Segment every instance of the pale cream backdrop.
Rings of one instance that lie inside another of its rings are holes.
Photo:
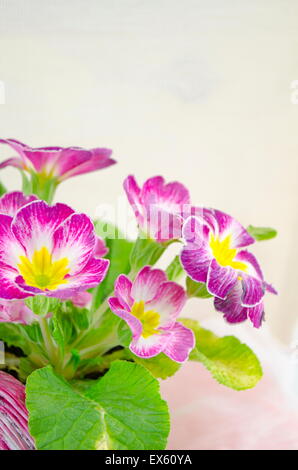
[[[267,278],[279,291],[278,297],[268,295],[266,302],[266,325],[261,333],[252,329],[251,325],[233,327],[224,323],[208,301],[192,301],[185,312],[229,333],[247,337],[250,343],[262,343],[262,351],[276,366],[275,355],[284,350],[290,362],[297,318],[297,235],[298,231],[297,200],[298,140],[297,131],[298,105],[291,101],[291,83],[298,78],[298,33],[297,26],[298,4],[297,0],[145,0],[59,0],[1,0],[0,5],[0,80],[5,84],[5,104],[0,105],[0,137],[14,137],[33,146],[57,145],[104,146],[112,148],[119,165],[106,170],[69,180],[61,185],[57,194],[58,199],[92,215],[100,203],[116,204],[122,192],[122,181],[127,174],[134,173],[140,182],[153,175],[162,174],[169,180],[180,180],[190,189],[193,202],[219,208],[235,216],[244,224],[274,226],[280,234],[276,240],[260,243],[253,248],[260,260]],[[6,169],[1,175],[11,189],[19,188],[20,181],[16,170]],[[12,153],[0,147],[0,159]]]

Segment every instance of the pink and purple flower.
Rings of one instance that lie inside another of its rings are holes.
[[[230,216],[217,210],[209,209],[201,209],[201,216],[189,217],[183,227],[183,234],[185,245],[181,254],[181,262],[186,272],[194,281],[206,283],[209,293],[215,296],[215,309],[222,311],[229,322],[243,321],[249,317],[255,326],[259,327],[263,317],[263,298],[266,290],[276,294],[274,289],[265,282],[260,266],[254,255],[248,251],[243,249],[255,241],[240,223]]]
[[[8,166],[12,166],[31,173],[37,173],[47,179],[55,179],[58,183],[71,177],[105,168],[117,162],[111,158],[112,150],[104,148],[96,148],[88,150],[78,147],[53,147],[33,148],[22,143],[14,139],[0,139],[0,143],[9,145],[17,155],[4,161],[0,165],[0,169]]]
[[[134,176],[130,175],[124,180],[124,188],[126,192],[128,200],[132,207],[140,229],[150,237],[160,242],[176,239],[180,239],[183,222],[183,215],[186,207],[190,206],[190,197],[187,188],[179,182],[173,182],[166,184],[163,177],[159,176],[153,177],[149,179],[143,184],[142,188],[139,187]]]
[[[28,430],[28,413],[25,404],[25,386],[20,382],[10,375],[4,372],[0,371],[0,450],[34,450],[35,448],[34,442]]]
[[[96,245],[96,237],[93,224],[87,215],[75,213],[68,205],[57,203],[53,207],[40,200],[29,203],[18,210],[14,217],[0,214],[0,299],[21,299],[34,295],[41,294],[66,299],[72,297],[78,292],[84,291],[97,285],[104,279],[110,262],[105,259],[97,259],[93,255]]]
[[[126,322],[132,331],[133,338],[129,349],[136,355],[143,358],[149,358],[157,355],[162,352],[176,362],[185,362],[194,346],[194,336],[192,331],[184,326],[176,320],[186,301],[186,295],[184,289],[174,282],[168,281],[166,275],[163,271],[146,266],[138,274],[133,282],[123,274],[119,276],[115,284],[115,297],[109,298],[109,304],[112,311]]]

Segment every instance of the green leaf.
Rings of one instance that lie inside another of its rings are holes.
[[[172,360],[163,353],[161,353],[154,357],[146,359],[141,358],[131,353],[131,357],[136,363],[141,365],[150,371],[153,376],[157,378],[166,379],[172,376],[180,369],[181,366],[182,365]]]
[[[168,245],[169,244],[165,244],[159,243],[154,240],[147,238],[143,238],[139,237],[136,241],[131,252],[130,259],[131,270],[136,274],[140,269],[146,265],[154,265],[158,260],[164,252]]]
[[[107,296],[113,292],[114,288],[114,283],[119,274],[127,274],[130,270],[130,254],[134,243],[124,239],[106,239],[106,244],[109,249],[109,252],[106,258],[110,259],[110,266],[107,274],[104,280],[94,291],[93,295],[93,299],[92,310],[94,311],[100,306],[102,302]]]
[[[187,319],[181,319],[182,324],[193,330],[196,340],[196,345],[190,355],[190,360],[202,362],[216,380],[220,383],[235,390],[243,390],[252,388],[258,383],[262,376],[262,369],[258,359],[251,349],[233,336],[219,337],[207,330],[199,326],[198,321]]]
[[[62,302],[58,299],[41,295],[36,295],[38,296],[34,296],[26,298],[25,301],[26,305],[32,310],[34,314],[41,316],[45,316],[49,313],[54,313],[59,307],[61,303]]]
[[[97,443],[104,430],[101,410],[94,403],[73,390],[69,384],[62,378],[57,375],[50,366],[35,371],[27,378],[26,395],[26,405],[29,412],[29,429],[31,434],[35,439],[38,450],[93,450],[97,448]]]
[[[159,383],[145,368],[137,364],[124,361],[114,361],[106,375],[92,386],[85,394],[101,406],[104,429],[98,442],[100,449],[131,450],[157,450],[165,448],[169,431],[169,416],[166,402],[161,399],[159,392]]]
[[[5,187],[1,181],[0,182],[0,197],[4,195],[7,191],[6,187]]]
[[[181,264],[179,256],[177,255],[169,265],[166,270],[166,272],[167,276],[170,281],[176,281],[180,279],[184,272],[183,268]]]
[[[41,335],[39,325],[34,324],[29,326],[15,323],[0,322],[0,340],[5,341],[8,346],[12,346],[19,347],[25,354],[30,354],[31,350],[31,341],[36,341],[37,335],[40,340]]]
[[[142,366],[124,361],[114,361],[106,375],[92,384],[89,388],[81,387],[73,389],[70,384],[56,374],[50,366],[34,371],[27,380],[26,395],[26,403],[29,413],[29,431],[35,439],[38,450],[88,450],[99,449],[122,450],[162,449],[166,446],[166,442],[169,431],[169,417],[166,403],[160,398],[158,381],[147,371]]]
[[[248,233],[256,240],[259,241],[268,240],[273,238],[277,236],[277,232],[275,229],[268,227],[257,227],[250,225],[247,229]]]
[[[188,297],[195,297],[207,299],[205,298],[211,298],[212,296],[208,291],[206,287],[206,284],[201,282],[196,282],[191,279],[192,278],[187,277],[186,280],[186,288]]]
[[[121,232],[119,228],[109,222],[107,222],[103,220],[95,220],[94,223],[95,231],[97,235],[105,240],[110,239],[125,239],[125,235]]]

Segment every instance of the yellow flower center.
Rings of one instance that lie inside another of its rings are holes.
[[[69,282],[64,278],[69,272],[69,267],[68,269],[69,262],[66,257],[56,261],[52,261],[52,255],[46,247],[43,247],[39,250],[35,250],[31,261],[25,256],[20,256],[20,262],[17,267],[25,282],[29,286],[36,287],[42,290],[56,290],[60,285]]]
[[[234,259],[237,253],[237,248],[231,248],[231,235],[229,235],[222,240],[218,238],[211,234],[209,242],[210,247],[212,251],[214,257],[218,263],[222,266],[229,266],[237,270],[240,270],[246,272],[247,270],[247,265],[243,262],[239,261],[235,261]]]
[[[155,334],[159,334],[159,331],[156,329],[160,323],[160,315],[153,310],[149,310],[145,311],[145,305],[144,301],[134,302],[131,312],[131,314],[137,318],[141,321],[143,328],[142,335],[145,339]]]

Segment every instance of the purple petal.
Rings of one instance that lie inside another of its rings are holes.
[[[79,308],[83,308],[90,304],[92,299],[92,294],[86,291],[81,291],[83,292],[78,292],[69,299],[70,300],[71,300],[74,305]]]
[[[53,261],[66,257],[69,262],[70,274],[73,275],[81,271],[94,251],[96,242],[93,223],[85,214],[78,214],[74,213],[69,216],[55,231],[53,234]]]
[[[195,339],[193,331],[187,328],[180,323],[176,322],[174,326],[168,333],[168,339],[166,342],[166,346],[163,350],[164,353],[173,360],[177,362],[181,363],[185,362],[188,358],[189,354],[195,345]]]
[[[213,295],[222,299],[225,299],[228,293],[231,289],[237,282],[238,275],[237,271],[229,266],[220,266],[214,258],[210,265],[207,278],[207,288],[209,292]]]
[[[248,311],[247,307],[243,307],[241,304],[242,288],[241,282],[237,282],[233,288],[229,292],[224,300],[217,297],[214,298],[214,305],[216,310],[224,313],[224,318],[230,323],[237,323],[242,322],[246,320],[248,315]]]
[[[263,302],[260,302],[259,304],[251,308],[247,308],[248,315],[255,328],[259,328],[261,326],[264,319],[264,314],[265,316],[264,310],[264,306]]]
[[[198,282],[207,282],[207,277],[210,264],[212,260],[212,257],[208,249],[204,248],[198,249],[189,249],[189,245],[185,246],[180,254],[181,263],[185,271],[190,278]]]
[[[242,276],[242,284],[243,292],[241,302],[243,306],[251,307],[256,305],[261,302],[265,292],[265,288],[263,282],[251,276],[247,275],[243,273]]]
[[[166,274],[161,270],[157,269],[153,269],[149,266],[145,266],[138,274],[134,282],[132,287],[131,294],[132,298],[136,301],[142,301],[146,302],[154,298],[158,291],[160,284],[167,281]]]
[[[266,282],[264,282],[264,284],[266,291],[270,292],[272,294],[278,295],[278,293],[274,287],[270,284]]]

